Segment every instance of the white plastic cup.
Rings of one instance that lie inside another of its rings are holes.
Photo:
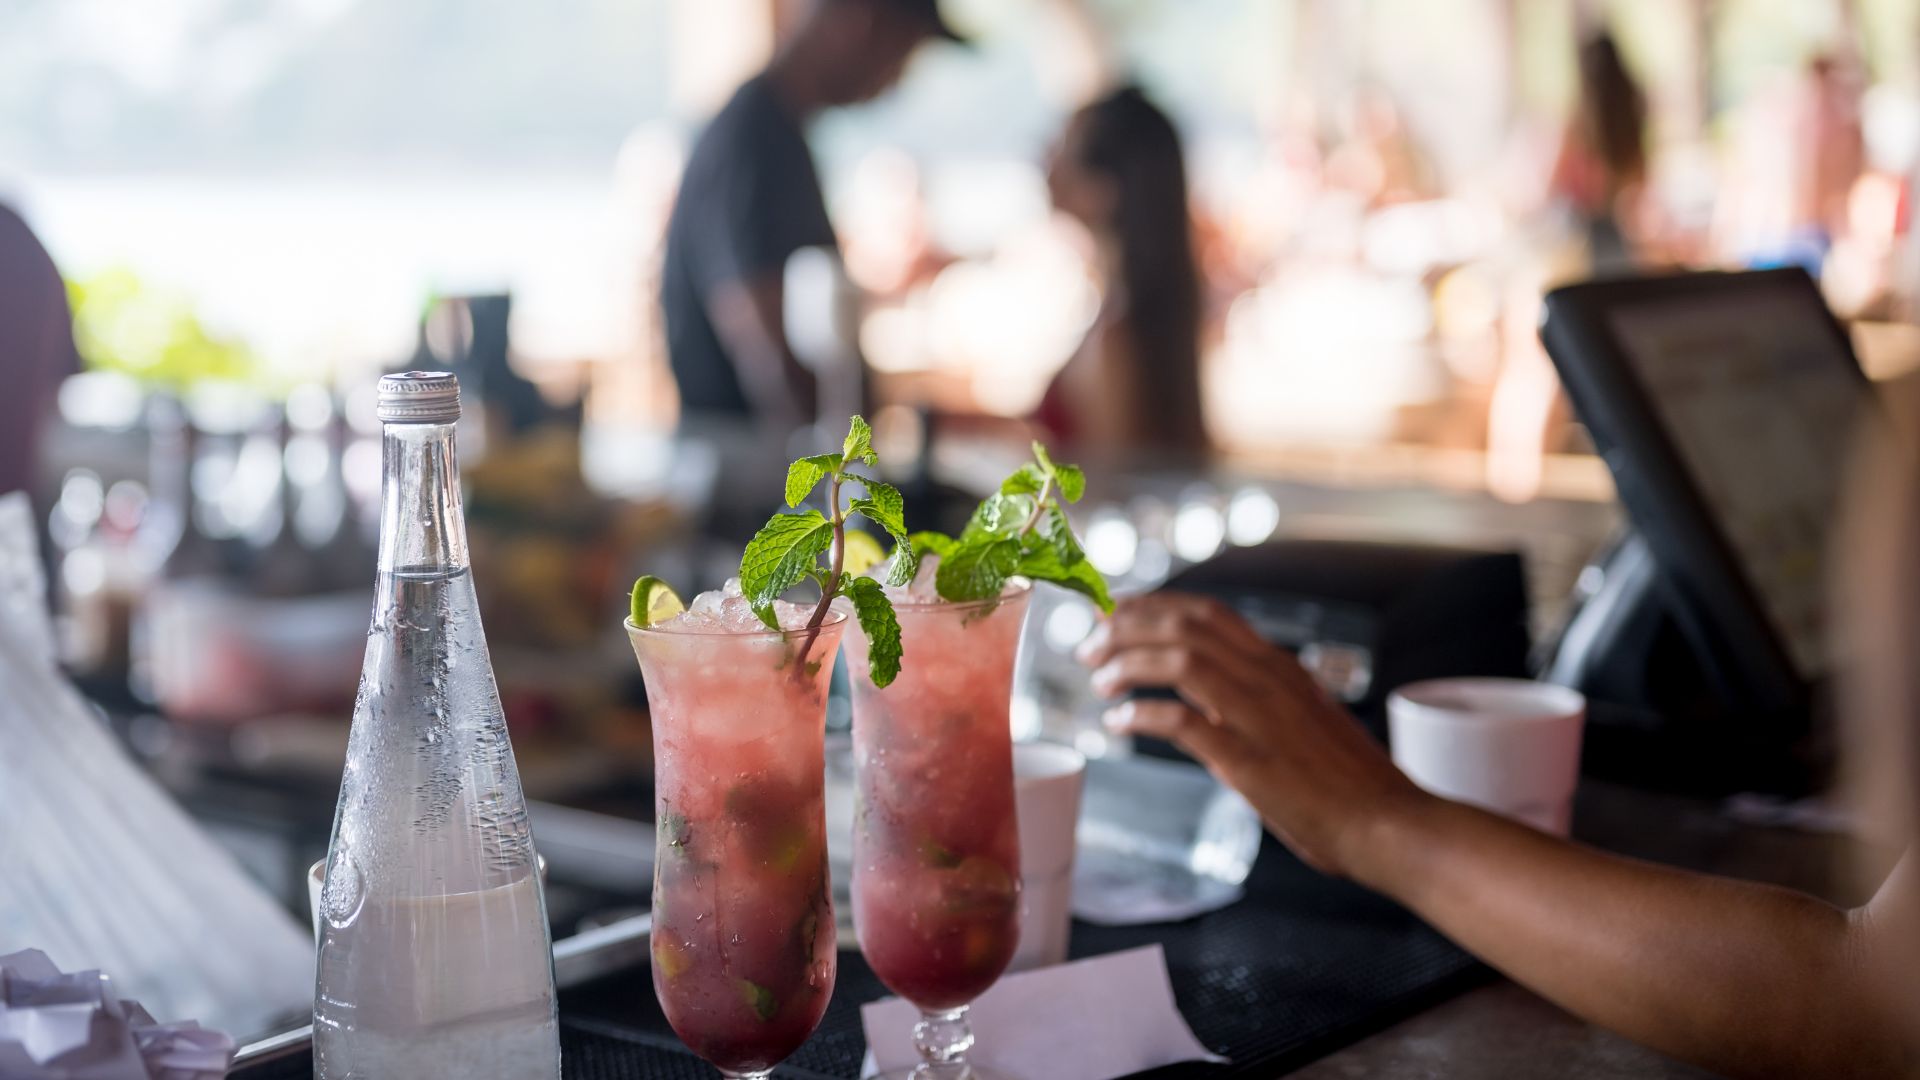
[[[310,866],[307,881],[310,917],[314,936],[317,944],[320,937],[321,903],[327,860],[323,858]]]
[[[1486,678],[1451,678],[1412,683],[1394,691],[1387,702],[1392,761],[1414,782],[1431,793],[1505,815],[1549,833],[1565,836],[1570,830],[1573,793],[1577,782],[1586,702],[1582,694],[1567,687],[1518,679]]]
[[[1042,742],[1015,743],[1013,756],[1022,881],[1022,917],[1019,944],[1008,970],[1019,971],[1063,963],[1067,956],[1071,925],[1073,868],[1081,797],[1087,762],[1081,753],[1064,745]]]

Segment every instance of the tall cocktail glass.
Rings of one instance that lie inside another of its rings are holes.
[[[905,655],[900,676],[884,690],[867,678],[867,641],[857,632],[849,639],[857,800],[854,839],[853,914],[862,953],[883,983],[923,1011],[914,1038],[924,1060],[910,1075],[924,1080],[945,1080],[984,1075],[965,1061],[974,1039],[966,1020],[966,1007],[1005,971],[1019,940],[1019,857],[1009,715],[1014,661],[1032,586],[1021,583],[994,600],[965,603],[894,601]]]
[[[626,624],[647,688],[653,731],[658,846],[653,894],[652,958],[655,990],[672,1028],[691,1049],[730,1078],[764,1077],[811,1035],[824,1013],[836,976],[836,944],[825,841],[823,740],[828,681],[847,618],[836,613],[823,624],[801,658],[808,633],[677,628],[673,620],[650,629]]]

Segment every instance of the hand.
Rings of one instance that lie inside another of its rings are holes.
[[[1110,699],[1138,687],[1169,687],[1180,700],[1135,700],[1115,706],[1105,715],[1108,726],[1120,731],[1161,737],[1176,742],[1222,781],[1247,797],[1277,837],[1305,861],[1327,873],[1353,877],[1369,836],[1404,813],[1417,813],[1426,796],[1401,775],[1384,752],[1287,652],[1269,645],[1239,616],[1217,600],[1164,592],[1124,600],[1081,646],[1077,657],[1091,668],[1094,691]]]

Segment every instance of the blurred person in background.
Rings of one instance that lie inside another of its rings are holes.
[[[24,220],[10,208],[0,204],[0,387],[0,494],[35,488],[41,436],[55,410],[59,384],[78,368],[71,315],[62,278],[53,261]]]
[[[1801,77],[1792,122],[1802,152],[1795,156],[1800,166],[1794,176],[1793,219],[1797,228],[1811,234],[1823,249],[1830,249],[1835,239],[1848,231],[1848,201],[1865,168],[1866,156],[1862,123],[1861,80],[1834,55],[1818,55],[1808,62]]]
[[[1631,274],[1642,264],[1651,227],[1646,96],[1627,67],[1611,34],[1600,32],[1583,39],[1577,51],[1578,96],[1564,132],[1547,182],[1546,203],[1553,222],[1531,273],[1515,274],[1504,303],[1501,367],[1488,402],[1486,479],[1491,492],[1506,501],[1521,502],[1537,496],[1544,481],[1547,453],[1563,450],[1572,433],[1569,408],[1537,332],[1540,298],[1553,284],[1588,278]]]
[[[1632,269],[1648,176],[1646,96],[1625,66],[1612,35],[1602,32],[1585,39],[1578,51],[1579,96],[1564,135],[1549,179],[1549,200],[1570,214],[1584,235],[1590,267],[1595,276]]]
[[[911,55],[929,37],[960,40],[941,18],[934,0],[807,0],[795,28],[765,69],[742,85],[700,136],[689,158],[668,224],[661,293],[669,357],[684,414],[750,421],[762,430],[791,431],[815,420],[816,410],[827,407],[817,375],[796,355],[787,329],[784,274],[789,258],[806,249],[839,250],[803,126],[822,110],[873,100],[897,84]]]
[[[1051,439],[1073,446],[1082,456],[1107,457],[1138,451],[1200,457],[1209,446],[1202,415],[1200,372],[1202,293],[1181,141],[1172,121],[1139,90],[1128,86],[1082,108],[1070,118],[1050,162],[1047,181],[1055,207],[1084,226],[1092,238],[1101,291],[1101,306],[1081,345],[1048,388],[1034,418]]]
[[[1866,904],[1850,911],[1788,889],[1674,869],[1608,854],[1422,791],[1397,770],[1385,751],[1291,658],[1217,601],[1165,592],[1125,600],[1081,648],[1098,692],[1116,696],[1138,687],[1172,687],[1178,699],[1128,701],[1107,714],[1114,729],[1173,739],[1254,804],[1270,830],[1308,864],[1387,894],[1503,973],[1577,1015],[1666,1053],[1732,1076],[1892,1077],[1920,1075],[1920,868],[1911,851],[1884,878],[1871,866],[1878,889]],[[1890,828],[1898,851],[1920,828],[1920,670],[1911,660],[1920,644],[1920,406],[1908,386],[1902,423],[1876,434],[1849,493],[1834,611],[1842,615],[1853,792],[1870,822]]]
[[[1749,266],[1799,265],[1818,276],[1835,243],[1849,232],[1849,199],[1867,164],[1861,117],[1861,83],[1855,63],[1836,52],[1813,55],[1797,73],[1759,94],[1740,109],[1730,187],[1718,224],[1729,256]]]

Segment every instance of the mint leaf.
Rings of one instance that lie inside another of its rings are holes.
[[[897,544],[890,562],[884,583],[891,586],[902,587],[910,584],[917,575],[919,568],[919,557],[909,543]]]
[[[929,836],[923,836],[916,846],[922,862],[925,866],[937,869],[952,869],[958,867],[964,859],[961,855]]]
[[[904,515],[904,499],[900,492],[891,485],[862,476],[852,475],[867,488],[867,497],[852,500],[849,506],[851,512],[858,513],[882,527],[895,542],[895,554],[887,576],[887,584],[898,586],[909,583],[917,571],[918,557],[906,533]]]
[[[799,514],[775,514],[750,541],[743,553],[740,566],[741,588],[752,609],[770,629],[781,630],[773,609],[773,601],[793,586],[808,578],[816,567],[819,556],[831,546],[834,530],[832,524],[817,511],[809,510]]]
[[[929,552],[943,557],[951,552],[957,543],[953,538],[941,533],[932,531],[923,531],[911,534],[909,541],[912,553],[917,557],[924,557]]]
[[[1084,557],[1070,565],[1063,563],[1057,550],[1050,545],[1034,548],[1021,555],[1015,569],[1018,574],[1037,581],[1047,581],[1089,597],[1106,613],[1112,613],[1113,603],[1103,577]]]
[[[854,607],[856,616],[869,644],[869,676],[874,686],[881,688],[888,686],[898,675],[903,652],[900,628],[891,602],[880,583],[871,577],[852,577],[845,580],[844,590]]]
[[[1032,515],[1035,503],[1032,494],[994,494],[983,501],[972,516],[961,536],[961,542],[968,543],[976,541],[983,537],[1008,538],[1016,535]]]
[[[741,978],[737,980],[742,999],[762,1022],[770,1021],[777,1013],[779,1009],[778,1001],[770,991],[751,980]]]
[[[857,460],[871,466],[877,465],[877,455],[871,447],[872,430],[869,424],[863,417],[856,415],[850,418],[850,428],[843,444],[843,460],[849,464]]]
[[[1067,503],[1077,503],[1085,494],[1086,480],[1084,472],[1077,465],[1062,465],[1055,468],[1054,476],[1059,493]]]
[[[668,811],[660,817],[658,824],[657,846],[684,850],[690,838],[690,829],[687,819],[682,815],[673,811]]]
[[[856,475],[849,477],[859,482],[867,489],[867,497],[852,500],[849,507],[852,511],[863,515],[880,526],[898,541],[906,536],[904,517],[904,498],[896,488],[883,482]]]
[[[1031,447],[1034,459],[1045,474],[1053,474],[1056,470],[1045,446],[1037,441],[1032,441]]]
[[[785,499],[788,507],[798,507],[807,497],[822,478],[841,468],[841,456],[836,454],[824,454],[799,459],[790,464],[785,483]]]
[[[1004,495],[1025,494],[1036,494],[1043,488],[1046,474],[1037,466],[1030,463],[1022,466],[1001,484],[1000,493]]]
[[[1084,553],[1072,531],[1070,523],[1065,514],[1057,505],[1049,505],[1043,513],[1038,528],[1039,533],[1056,554],[1061,564],[1070,567],[1084,559]]]
[[[943,557],[938,567],[935,582],[937,594],[950,601],[964,601],[990,598],[998,596],[1007,579],[1014,574],[1021,557],[1021,545],[1017,539],[985,537],[958,545]]]

